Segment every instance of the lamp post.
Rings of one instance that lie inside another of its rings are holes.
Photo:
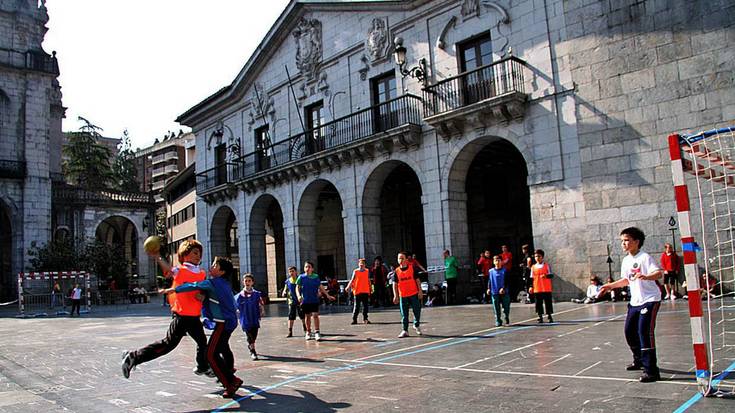
[[[673,251],[676,251],[676,241],[675,232],[677,229],[676,225],[677,223],[674,217],[672,216],[671,216],[668,222],[669,227],[670,226],[669,230],[671,231],[672,235],[672,247]]]
[[[608,256],[606,261],[608,265],[609,274],[609,278],[607,279],[612,279],[612,265],[613,261],[611,257],[610,245],[608,243],[607,248],[607,252]]]
[[[407,65],[406,60],[407,49],[403,45],[403,39],[400,37],[396,37],[394,41],[395,48],[394,49],[394,55],[395,63],[399,66],[399,71],[403,77],[409,76],[421,81],[424,88],[427,84],[427,69],[426,60],[423,58],[419,59],[418,65],[410,68],[406,68]]]

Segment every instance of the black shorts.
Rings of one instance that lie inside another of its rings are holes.
[[[675,272],[670,272],[664,275],[664,284],[676,284],[678,281],[678,274]]]
[[[301,319],[303,320],[304,318],[304,312],[299,304],[294,302],[294,303],[289,304],[288,320],[295,320],[297,316]]]
[[[300,305],[303,312],[303,313],[307,315],[313,313],[318,313],[319,311],[319,303],[304,303]]]

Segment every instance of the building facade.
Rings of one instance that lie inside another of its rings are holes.
[[[666,142],[668,133],[697,131],[735,122],[733,6],[720,2],[695,1],[613,0],[291,1],[233,82],[180,116],[178,120],[194,130],[197,149],[197,234],[205,246],[205,257],[236,254],[242,271],[254,272],[259,287],[274,296],[288,266],[313,261],[319,274],[346,278],[359,257],[383,256],[393,264],[398,250],[410,250],[429,267],[443,265],[442,252],[446,247],[461,261],[460,296],[482,288],[473,264],[484,249],[496,252],[506,243],[517,257],[524,243],[543,249],[556,275],[554,289],[558,299],[575,296],[586,287],[589,274],[607,275],[608,250],[619,269],[619,231],[626,226],[639,225],[648,235],[645,248],[656,252],[671,235],[667,221],[676,214]],[[405,52],[406,66],[399,68],[393,58],[397,51]]]
[[[176,253],[181,243],[186,240],[193,239],[197,239],[196,214],[196,203],[195,164],[193,163],[167,182],[166,186],[161,194],[165,200],[166,210],[166,234],[168,242],[168,250],[171,255],[171,260],[175,266],[179,264],[178,257]]]
[[[145,192],[152,191],[156,196],[158,202],[162,202],[163,198],[158,196],[164,188],[167,180],[172,178],[194,161],[193,156],[194,134],[180,132],[177,136],[173,134],[147,148],[137,150],[135,154],[138,174],[138,181],[141,185],[140,190]]]

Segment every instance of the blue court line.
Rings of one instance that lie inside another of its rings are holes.
[[[674,411],[674,413],[682,413],[685,411],[704,397],[702,393],[699,392],[691,398]],[[725,370],[712,380],[712,387],[715,387],[729,375],[735,368],[735,363],[733,363]]]
[[[464,343],[482,338],[487,338],[509,333],[538,327],[536,326],[524,326],[510,329],[495,331],[481,336],[471,337],[437,345],[427,347],[409,352],[386,357],[376,360],[361,362],[356,362],[353,364],[318,372],[316,372],[292,378],[258,390],[247,395],[231,401],[211,411],[214,412],[220,412],[227,408],[237,405],[242,401],[268,391],[294,382],[301,381],[314,377],[325,376],[337,372],[356,369],[360,367],[378,362],[383,362],[402,357]]]

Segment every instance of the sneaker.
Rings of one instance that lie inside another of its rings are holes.
[[[354,325],[358,324],[357,323],[357,321],[355,320],[351,320],[353,321],[349,324]]]
[[[405,330],[403,330],[398,336],[398,338],[402,338],[407,337],[409,336],[408,332]]]
[[[642,370],[643,368],[641,364],[637,363],[632,363],[628,365],[627,365],[625,369],[628,371]]]
[[[309,332],[306,332],[304,338],[305,336],[305,340],[312,340],[313,338]]]
[[[131,369],[132,371],[135,367],[134,361],[130,352],[128,351],[124,351],[122,359],[122,373],[125,378],[129,380]]]
[[[317,341],[321,341],[322,336],[321,335],[317,330],[314,335],[314,339]]]
[[[653,382],[657,381],[661,379],[660,374],[650,374],[646,372],[645,372],[639,377],[639,382],[646,383]]]
[[[197,368],[194,368],[193,370],[194,374],[201,376],[202,375],[206,376],[211,378],[216,377],[215,373],[213,372],[211,368],[209,368],[205,370],[201,370]]]
[[[506,325],[510,325],[509,317],[507,315],[505,318],[505,323]]]
[[[256,352],[252,351],[250,355],[251,359],[251,360],[256,361],[258,360],[258,356]]]
[[[666,300],[670,299],[670,296],[668,295],[667,294],[664,298],[664,300]]]
[[[290,338],[293,337],[293,332],[290,330],[286,337],[286,338]]]
[[[554,321],[552,315],[548,315],[548,321],[549,323],[553,323]]]
[[[370,321],[366,319],[365,321],[364,319],[364,324],[371,324],[371,322]]]
[[[677,299],[676,295],[671,295],[671,301],[675,301]]]
[[[420,326],[414,326],[414,329],[417,335],[421,336],[422,334],[422,330],[421,332]]]
[[[496,321],[495,324],[496,327],[498,327],[502,326],[502,322],[500,321]]]
[[[543,319],[542,316],[539,316],[537,322],[539,323],[543,323]]]

